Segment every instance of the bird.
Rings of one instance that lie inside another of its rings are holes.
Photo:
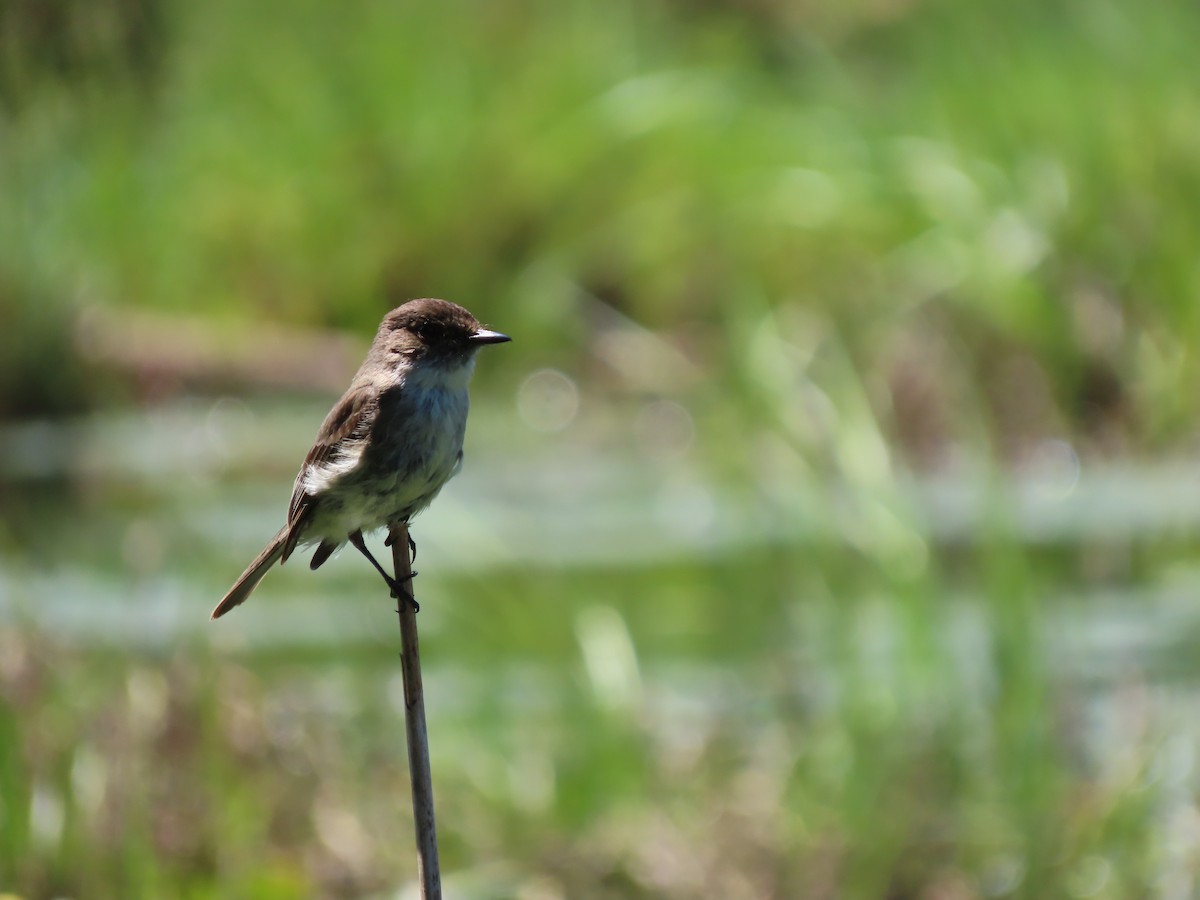
[[[385,314],[367,356],[346,391],[326,417],[296,477],[284,525],[241,574],[210,615],[215,620],[246,601],[272,565],[285,563],[299,546],[317,545],[308,565],[314,571],[347,542],[360,551],[384,579],[395,597],[404,593],[368,550],[362,534],[384,527],[404,525],[432,502],[446,482],[461,469],[468,407],[468,387],[479,348],[512,340],[509,336],[486,328],[465,308],[443,299],[423,298],[407,302]]]

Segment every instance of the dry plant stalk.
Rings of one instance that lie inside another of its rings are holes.
[[[418,854],[418,870],[423,900],[441,900],[441,882],[436,833],[428,738],[425,713],[415,604],[400,596],[397,603],[402,646],[401,658],[405,701],[405,718],[415,832]],[[413,593],[409,534],[408,525],[392,526],[389,532],[389,542],[392,548],[395,579],[402,590]]]

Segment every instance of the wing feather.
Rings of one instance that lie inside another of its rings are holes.
[[[355,382],[333,407],[320,428],[315,442],[306,457],[297,476],[289,505],[287,532],[283,548],[283,560],[288,559],[303,534],[304,526],[320,502],[320,495],[309,492],[307,486],[314,471],[334,466],[342,459],[348,448],[366,438],[374,421],[378,405],[378,391],[368,383]]]

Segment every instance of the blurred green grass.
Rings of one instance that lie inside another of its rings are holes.
[[[491,573],[481,595],[479,577],[442,579],[423,599],[449,618],[425,640],[444,864],[458,896],[845,896],[921,896],[944,889],[966,896],[1071,896],[1091,877],[1104,897],[1142,896],[1170,869],[1160,857],[1171,829],[1155,821],[1165,802],[1157,728],[1109,740],[1098,758],[1073,720],[1086,717],[1095,689],[1049,663],[1056,650],[1036,604],[1047,586],[1016,551],[990,550],[983,596],[969,603],[932,602],[930,584],[893,584],[853,560],[766,549],[703,565],[653,566],[637,572]],[[66,646],[11,628],[4,636],[2,784],[7,818],[5,872],[31,896],[385,896],[413,872],[395,650],[384,634],[369,643],[213,655],[196,639],[148,655],[117,648]],[[1132,683],[1113,686],[1119,716],[1142,716]],[[980,621],[976,659],[951,623],[964,619]]]
[[[454,297],[509,328],[560,364],[591,349],[578,297],[594,296],[684,345],[719,379],[746,364],[739,336],[769,311],[806,314],[789,327],[832,331],[871,387],[897,389],[898,372],[931,354],[950,394],[936,399],[955,418],[978,401],[998,443],[1023,424],[1003,407],[1010,368],[1028,360],[1041,380],[1049,420],[1034,425],[1155,450],[1190,433],[1196,410],[1171,384],[1196,378],[1190,346],[1197,336],[1194,202],[1198,195],[1196,89],[1190,63],[1197,12],[1168,2],[965,7],[952,2],[819,8],[521,3],[325,7],[266,2],[193,6],[117,0],[96,5],[53,47],[76,65],[50,65],[32,6],[11,4],[8,13],[6,138],[0,150],[0,291],[16,332],[90,304],[196,312],[250,324],[268,318],[370,329],[384,306],[424,293]],[[4,393],[12,404],[42,372],[11,337]],[[886,395],[872,399],[886,419]]]
[[[766,522],[816,518],[830,526],[815,536],[706,546],[681,559],[562,566],[529,555],[494,573],[433,575],[427,658],[443,860],[460,897],[1187,897],[1196,881],[1192,626],[1172,631],[1170,653],[1151,660],[1076,636],[1105,628],[1103,592],[1129,593],[1121,608],[1133,622],[1154,612],[1138,591],[1191,586],[1196,535],[1184,525],[1140,537],[1024,539],[1012,532],[1013,478],[1066,447],[1074,464],[1186,455],[1195,443],[1199,177],[1197,9],[1176,3],[708,3],[182,4],[137,0],[0,6],[0,407],[6,419],[39,420],[171,395],[172,373],[107,367],[89,325],[164,316],[230,336],[279,322],[369,334],[383,309],[414,295],[447,295],[519,339],[487,361],[475,393],[479,412],[519,420],[503,403],[535,369],[556,368],[581,391],[579,422],[555,436],[510,427],[489,458],[582,454],[588,466],[639,446],[643,471],[679,480],[685,519],[690,481],[733,489]],[[154,647],[59,634],[34,614],[0,630],[0,889],[25,897],[392,896],[413,874],[393,643],[358,639],[335,651],[294,645],[230,650],[206,632]],[[96,476],[85,419],[78,437],[45,444],[76,462],[50,486],[0,473],[0,570],[6,610],[38,609],[37,575],[99,617],[113,614],[113,594],[207,595],[228,560],[195,548],[198,531],[130,470]],[[993,484],[993,521],[958,542],[936,540],[899,490],[906,471],[951,474],[976,464]],[[216,484],[288,476],[259,461],[232,475],[215,464],[174,485],[197,502]],[[686,429],[678,445],[644,438],[667,423]]]

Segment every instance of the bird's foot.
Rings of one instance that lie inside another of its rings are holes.
[[[410,587],[406,589],[400,582],[395,579],[389,578],[389,586],[391,590],[391,595],[393,599],[400,599],[402,604],[406,604],[411,607],[412,611],[416,613],[420,611],[420,606],[415,597]],[[413,570],[405,581],[411,586],[411,579],[419,573]],[[402,608],[398,608],[397,613],[402,612]]]
[[[407,538],[411,556],[411,560],[415,562],[417,551],[417,546],[410,532]],[[394,532],[389,531],[388,535],[385,540],[385,546],[389,547],[393,546],[395,534]]]

